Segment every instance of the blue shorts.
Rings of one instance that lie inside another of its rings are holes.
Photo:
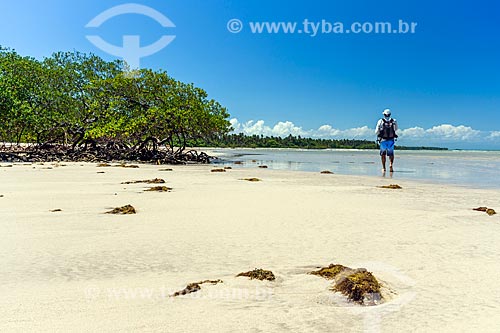
[[[393,156],[394,154],[394,147],[395,143],[394,140],[385,140],[387,141],[382,141],[380,144],[380,153],[381,157],[382,155]]]

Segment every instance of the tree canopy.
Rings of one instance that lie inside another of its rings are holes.
[[[73,153],[96,149],[103,146],[120,150],[123,158],[151,160],[166,158],[176,160],[185,153],[187,143],[193,140],[210,140],[226,134],[231,130],[226,108],[208,96],[204,90],[193,85],[178,81],[161,70],[144,69],[129,71],[122,61],[108,62],[94,55],[77,52],[59,52],[42,60],[20,55],[12,50],[0,47],[0,135],[0,141],[16,144],[29,143],[38,147],[47,147],[56,145]]]

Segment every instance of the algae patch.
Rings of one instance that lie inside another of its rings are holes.
[[[358,269],[353,272],[346,271],[339,274],[335,279],[335,283],[331,290],[339,292],[346,296],[350,300],[362,304],[366,301],[376,301],[381,299],[380,290],[380,284],[371,272],[366,271],[365,269]]]
[[[136,214],[136,211],[134,207],[130,205],[124,205],[126,206],[114,208],[113,210],[106,212],[106,214],[116,214],[123,215],[132,214]]]
[[[251,178],[244,178],[239,180],[243,180],[251,182],[256,182],[261,181],[261,179],[253,177]]]
[[[144,190],[145,191],[149,191],[154,192],[152,191],[161,192],[168,192],[172,190],[172,188],[164,186],[157,186]]]
[[[388,185],[378,186],[379,188],[390,189],[402,189],[402,187],[400,185],[396,184],[392,184]]]
[[[375,304],[382,299],[380,291],[380,284],[372,273],[363,268],[355,269],[338,264],[331,264],[327,267],[324,267],[316,271],[311,272],[308,274],[317,275],[329,280],[334,280],[334,285],[329,289],[335,292],[339,292],[346,296],[348,300],[362,304],[368,303]]]
[[[257,269],[257,268],[252,271],[244,272],[240,273],[235,277],[242,277],[240,276],[248,277],[251,279],[255,279],[263,281],[264,280],[272,281],[276,279],[272,271],[261,269]]]
[[[479,207],[477,208],[473,208],[474,211],[478,211],[485,212],[490,216],[495,215],[496,213],[496,211],[494,209],[486,207]]]
[[[214,285],[219,283],[223,283],[223,281],[219,279],[217,280],[207,280],[191,283],[190,283],[182,290],[178,291],[171,295],[171,297],[175,297],[188,294],[191,293],[201,290],[201,284],[209,283]]]
[[[324,267],[317,271],[310,272],[309,274],[321,276],[322,277],[329,280],[333,279],[340,273],[345,270],[350,268],[344,266],[339,264],[331,264],[327,267]]]
[[[161,184],[165,183],[165,180],[158,178],[154,178],[156,179],[146,180],[142,180],[130,181],[120,183],[122,184],[135,184],[139,183],[154,184]]]

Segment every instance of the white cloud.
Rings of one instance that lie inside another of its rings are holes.
[[[279,122],[272,128],[272,132],[274,136],[278,136],[282,137],[287,136],[291,134],[295,136],[301,135],[302,136],[306,135],[306,133],[301,127],[295,126],[292,122],[288,121],[284,122]]]
[[[398,131],[398,135],[401,137],[417,138],[421,138],[425,136],[426,135],[426,131],[423,128],[419,127],[411,127],[413,128],[403,129],[402,129]]]
[[[490,135],[486,138],[495,140],[497,139],[500,139],[500,131],[492,131],[491,133],[490,131]]]
[[[435,126],[430,129],[426,130],[426,133],[431,135],[432,137],[449,140],[456,141],[462,141],[471,140],[476,138],[480,136],[480,131],[472,129],[471,127],[467,127],[462,125],[458,126],[454,126],[447,124],[442,124],[444,125]]]
[[[281,121],[277,123],[272,127],[265,124],[264,120],[253,121],[253,120],[241,123],[235,118],[230,120],[234,129],[234,133],[243,133],[247,135],[253,135],[276,136],[285,137],[291,134],[296,136],[331,139],[365,139],[370,141],[375,139],[374,129],[367,126],[347,129],[337,129],[327,123],[316,129],[304,129],[290,121]],[[401,129],[398,132],[399,138],[410,144],[418,143],[425,139],[427,143],[431,142],[433,143],[466,142],[477,141],[486,137],[494,140],[500,138],[500,131],[490,132],[489,135],[464,125],[455,126],[448,124],[443,124],[427,129],[416,127]]]
[[[281,121],[277,123],[272,127],[265,124],[264,120],[259,120],[257,121],[251,120],[241,124],[235,117],[229,121],[234,129],[233,133],[243,133],[247,135],[255,135],[274,136],[285,137],[289,135],[318,138],[336,138],[340,139],[347,138],[365,139],[366,138],[373,139],[374,135],[374,130],[365,126],[357,128],[353,128],[344,130],[335,129],[330,125],[323,125],[316,129],[312,129],[306,130],[290,121]]]

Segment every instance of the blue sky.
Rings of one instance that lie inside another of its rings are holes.
[[[85,36],[98,35],[111,44],[122,45],[122,35],[141,35],[141,46],[153,43],[163,35],[175,35],[175,40],[162,50],[141,60],[141,67],[162,68],[179,80],[195,83],[228,108],[235,128],[249,134],[288,135],[288,133],[319,137],[373,138],[373,128],[383,109],[390,107],[401,128],[400,145],[437,145],[455,148],[500,149],[500,5],[491,0],[459,1],[355,1],[284,1],[188,0],[126,1],[2,0],[0,4],[0,45],[11,47],[22,54],[42,58],[56,51],[75,50],[94,53],[108,60],[115,58],[90,43]],[[300,26],[305,19],[311,22],[342,22],[347,27],[356,22],[391,22],[395,27],[400,20],[418,23],[414,34],[318,34],[314,37],[303,33],[256,34],[251,31],[250,22],[297,22]],[[130,3],[151,7],[171,20],[176,27],[165,28],[151,18],[136,14],[126,14],[112,18],[97,28],[86,28],[87,23],[102,12],[115,6]],[[228,32],[227,21],[235,18],[244,23],[241,33]]]

